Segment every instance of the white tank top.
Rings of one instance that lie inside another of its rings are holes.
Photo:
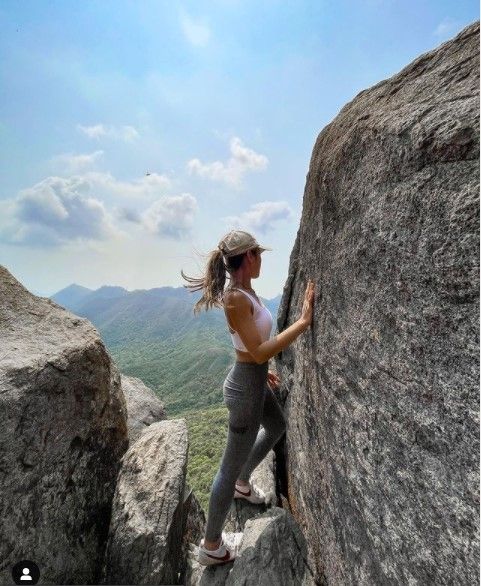
[[[260,335],[263,342],[268,340],[270,336],[273,322],[272,315],[268,308],[264,304],[260,305],[258,301],[251,295],[244,290],[239,288],[234,289],[244,292],[254,303],[254,313],[253,317],[258,329]],[[249,352],[244,345],[238,333],[236,331],[234,334],[230,333],[234,348],[245,352]]]

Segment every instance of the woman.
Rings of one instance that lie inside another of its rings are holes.
[[[314,287],[312,280],[307,284],[301,316],[295,323],[271,339],[272,317],[270,312],[260,301],[251,285],[251,279],[260,277],[261,253],[272,248],[261,246],[250,233],[240,230],[232,230],[224,236],[210,256],[205,276],[199,279],[187,277],[181,270],[182,276],[194,285],[184,285],[194,290],[204,289],[203,297],[194,305],[194,315],[203,306],[223,306],[236,354],[236,361],[226,377],[223,387],[224,401],[229,411],[228,436],[220,467],[213,482],[209,504],[205,535],[199,546],[197,560],[204,565],[215,565],[233,560],[237,555],[243,532],[229,533],[221,531],[233,498],[243,498],[252,503],[264,503],[265,493],[249,481],[250,474],[284,433],[286,425],[281,407],[269,385],[277,386],[280,381],[276,374],[268,369],[268,360],[293,342],[311,324]],[[224,292],[227,270],[230,274],[230,283]]]

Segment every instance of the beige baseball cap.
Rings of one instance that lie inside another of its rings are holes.
[[[247,232],[240,230],[232,230],[223,236],[218,245],[218,249],[222,252],[225,257],[235,256],[255,247],[259,247],[260,251],[269,250],[274,250],[270,247],[260,245],[254,237]]]

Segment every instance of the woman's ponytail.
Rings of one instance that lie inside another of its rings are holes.
[[[203,290],[203,296],[194,304],[194,315],[200,312],[203,306],[205,306],[206,311],[212,307],[222,307],[222,300],[226,276],[226,267],[221,250],[216,247],[209,255],[204,276],[202,277],[189,277],[181,270],[181,276],[191,284],[183,286],[191,290],[191,292]]]
[[[245,252],[225,259],[224,255],[221,249],[218,247],[209,253],[204,276],[200,277],[189,277],[181,270],[181,276],[191,284],[183,286],[189,289],[193,292],[203,290],[203,296],[194,304],[194,315],[200,312],[204,305],[206,311],[213,307],[223,307],[223,302],[224,286],[226,281],[227,271],[231,272],[241,266]]]

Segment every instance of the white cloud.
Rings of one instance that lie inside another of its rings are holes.
[[[249,210],[238,216],[228,216],[223,218],[230,227],[230,229],[242,229],[251,230],[257,233],[264,233],[275,228],[274,222],[281,220],[290,220],[294,218],[294,213],[286,201],[264,201],[252,205]]]
[[[142,214],[141,219],[142,223],[150,233],[175,239],[179,239],[188,233],[192,228],[194,219],[194,215],[198,208],[197,199],[187,192],[180,195],[165,197],[152,203],[150,207]]]
[[[123,207],[119,207],[116,212],[119,220],[125,221],[138,224],[142,222],[141,214],[136,210],[129,208]]]
[[[117,137],[127,142],[133,141],[139,138],[139,134],[135,127],[127,125],[122,127],[116,131],[117,133]]]
[[[104,151],[101,149],[89,154],[81,154],[77,155],[71,154],[62,154],[52,157],[51,162],[54,166],[60,166],[65,173],[77,172],[86,167],[90,166],[103,155]]]
[[[92,126],[88,126],[88,127],[77,124],[77,130],[84,133],[90,138],[98,138],[107,134],[106,129],[103,124],[99,124]]]
[[[132,181],[118,181],[110,172],[99,172],[92,171],[84,173],[81,177],[88,182],[92,189],[107,195],[119,196],[124,198],[137,200],[148,199],[159,195],[171,186],[171,181],[167,176],[154,173]]]
[[[170,185],[169,179],[155,173],[130,182],[118,181],[109,173],[92,172],[67,177],[50,176],[32,187],[20,191],[15,198],[0,201],[0,241],[12,244],[49,247],[57,246],[71,242],[93,242],[119,236],[129,236],[114,225],[114,218],[137,224],[148,232],[176,239],[187,233],[193,225],[193,217],[198,208],[196,199],[188,193],[175,196],[165,196],[159,199],[159,195]],[[130,206],[121,206],[109,212],[98,195],[129,198],[136,203],[146,198],[157,197],[143,214]]]
[[[84,126],[80,124],[77,124],[77,130],[90,138],[98,139],[104,136],[109,137],[127,142],[131,142],[139,138],[139,134],[135,127],[128,125],[117,127],[112,125],[108,126],[103,124],[98,124],[90,126]]]
[[[88,195],[90,188],[89,183],[80,177],[66,178],[52,176],[45,179],[32,187],[20,191],[14,199],[3,201],[4,214],[0,214],[0,239],[11,244],[51,247],[74,241],[105,240],[119,234],[113,225],[109,214],[101,201]]]
[[[195,173],[202,177],[206,177],[216,181],[223,181],[236,187],[240,186],[244,174],[249,170],[255,171],[264,169],[268,163],[267,157],[252,150],[242,145],[241,139],[237,137],[233,137],[230,141],[230,150],[232,155],[225,164],[220,161],[204,164],[197,158],[190,160],[187,164],[187,168],[190,174]]]
[[[181,9],[180,22],[183,33],[188,42],[195,46],[205,46],[209,41],[211,32],[208,24],[204,21],[196,21],[183,9]]]

